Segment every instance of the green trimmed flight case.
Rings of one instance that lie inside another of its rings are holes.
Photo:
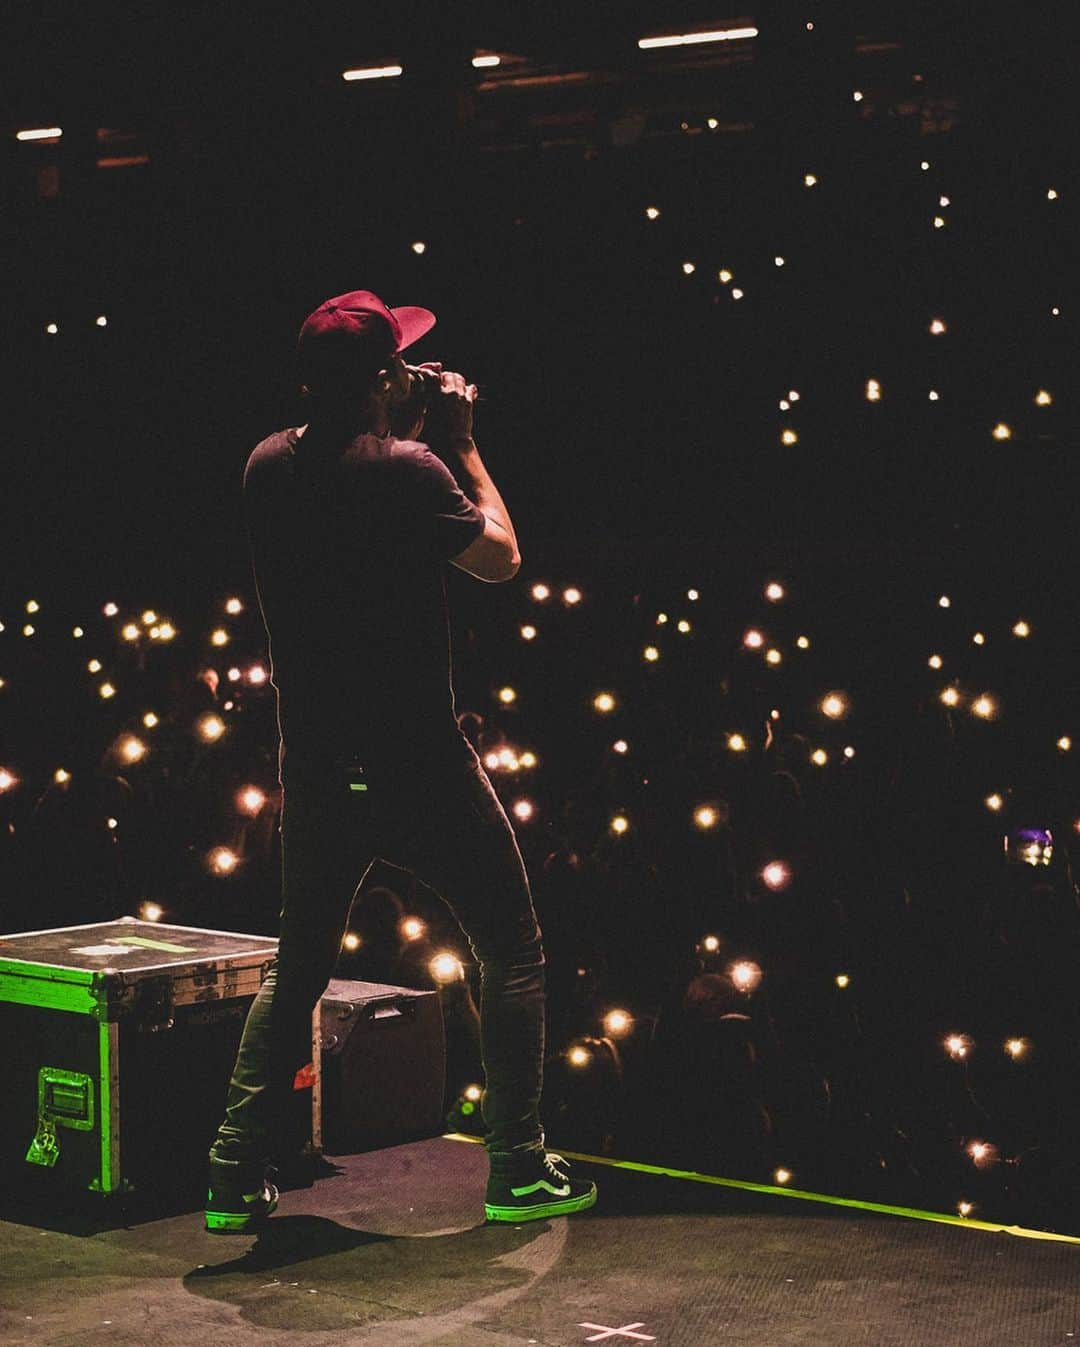
[[[206,1155],[224,1112],[227,1087],[247,1012],[277,952],[277,938],[172,925],[126,917],[108,922],[0,936],[0,1051],[3,1055],[5,1086],[0,1118],[0,1184],[24,1181],[49,1191],[112,1194],[138,1191],[175,1192],[205,1186]]]

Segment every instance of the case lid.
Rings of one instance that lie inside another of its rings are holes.
[[[107,922],[0,936],[0,999],[91,1014],[102,1003],[122,998],[124,989],[142,980],[167,978],[173,980],[197,976],[201,970],[259,967],[277,953],[278,938],[172,925],[126,917]]]

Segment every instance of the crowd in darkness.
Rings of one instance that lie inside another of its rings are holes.
[[[535,601],[524,571],[497,610],[465,602],[454,636],[458,724],[480,756],[532,749],[535,767],[487,767],[520,843],[546,943],[548,1004],[545,1116],[549,1134],[566,1146],[770,1183],[782,1167],[794,1186],[952,1208],[963,1198],[992,1218],[1049,1219],[1076,1195],[1074,1073],[1080,916],[1070,862],[1078,806],[1050,671],[1040,692],[1038,627],[1027,644],[1007,633],[1017,613],[994,612],[993,689],[1005,712],[986,724],[938,699],[945,682],[974,683],[959,651],[963,620],[924,602],[924,626],[898,654],[881,629],[870,642],[862,622],[818,624],[804,608],[710,585],[692,602],[682,590],[573,575],[583,602]],[[77,641],[43,596],[37,635],[27,640],[6,622],[3,762],[18,781],[0,795],[3,927],[8,932],[109,920],[157,902],[167,923],[276,935],[280,887],[278,745],[273,685],[247,676],[270,665],[254,597],[236,620],[170,610],[179,635],[168,643],[120,638],[124,616],[79,615],[88,637]],[[447,1118],[468,1128],[456,1105],[466,1084],[480,1081],[477,969],[449,909],[410,873],[378,861],[357,895],[349,925],[360,944],[342,951],[336,976],[440,990],[448,1035]],[[1049,866],[1009,863],[1001,840],[1019,826],[1051,827],[1056,843]],[[742,645],[743,632],[756,624],[785,652],[781,672]],[[428,964],[443,949],[463,959],[464,979],[437,985]],[[850,715],[831,724],[816,707],[833,687],[849,698]],[[950,679],[926,667],[926,652],[952,640]],[[115,750],[129,732],[148,745],[144,759],[125,764]],[[194,726],[209,711],[227,726],[220,740],[204,742]],[[965,1147],[976,1138],[995,1146],[995,1163],[975,1166]],[[226,846],[239,861],[229,874],[213,874],[206,858]],[[967,1033],[975,1048],[958,1061],[943,1046],[950,1033]],[[633,1017],[626,1035],[607,1032],[603,1017],[616,1007]],[[758,966],[761,981],[743,986],[730,970],[742,960]],[[230,627],[230,645],[216,651],[203,636],[216,623]],[[236,807],[246,785],[266,794],[252,815]],[[770,888],[761,871],[779,859],[790,881]],[[404,915],[421,917],[425,934],[410,941],[400,931]],[[617,698],[610,714],[592,706],[603,689]],[[86,675],[89,652],[104,660],[101,678]],[[105,701],[97,689],[106,672],[118,691]],[[589,1050],[585,1066],[568,1060],[572,1044]],[[1027,1043],[1018,1057],[1001,1046],[1015,1036]],[[640,654],[651,641],[662,655],[650,664]],[[521,640],[523,622],[537,626],[538,640]],[[745,736],[745,752],[728,747],[731,732]]]

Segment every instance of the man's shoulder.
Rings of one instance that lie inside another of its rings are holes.
[[[271,433],[258,442],[249,454],[245,469],[245,477],[250,473],[288,456],[291,451],[289,427]]]

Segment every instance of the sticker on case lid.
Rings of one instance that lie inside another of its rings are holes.
[[[106,944],[91,945],[79,947],[72,947],[69,952],[76,954],[92,956],[106,956],[130,954],[136,952],[133,948],[123,945],[104,943]]]

